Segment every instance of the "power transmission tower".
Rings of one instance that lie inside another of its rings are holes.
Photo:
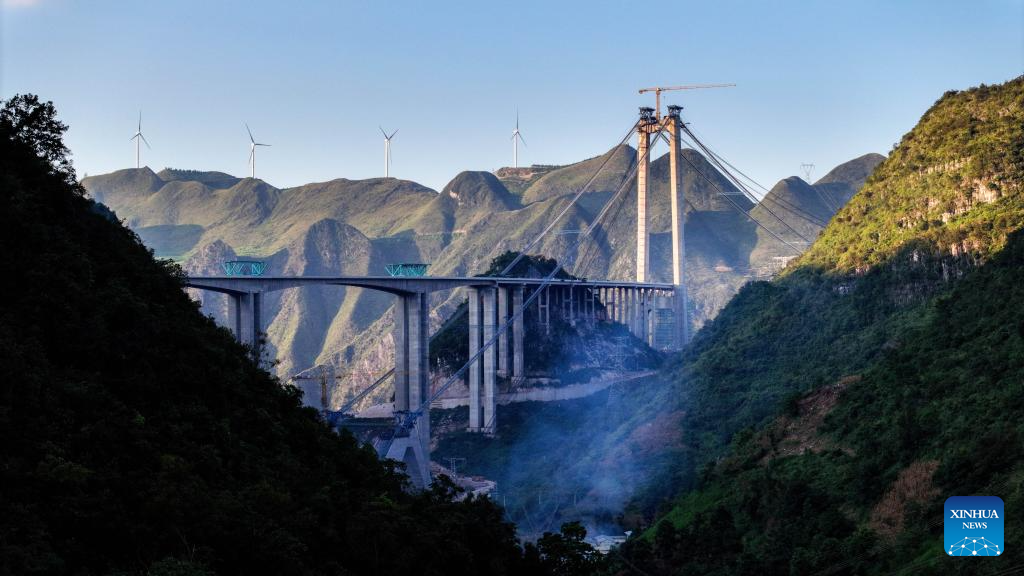
[[[457,480],[458,476],[457,471],[457,466],[460,464],[465,465],[466,461],[466,458],[458,457],[448,457],[444,459],[448,462],[448,468],[451,472],[453,481]]]
[[[804,173],[805,181],[810,184],[811,182],[811,175],[816,165],[812,163],[801,163],[801,169]]]

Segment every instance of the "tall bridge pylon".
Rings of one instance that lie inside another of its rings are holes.
[[[640,107],[640,120],[637,125],[638,143],[637,199],[636,282],[647,282],[650,263],[649,235],[647,230],[648,216],[648,182],[650,174],[650,155],[651,137],[667,133],[670,150],[670,199],[672,246],[672,281],[675,287],[674,309],[675,325],[675,344],[678,349],[690,341],[690,333],[688,293],[685,284],[686,274],[685,251],[685,198],[681,197],[680,184],[681,178],[680,165],[682,121],[680,116],[681,106],[669,105],[665,117],[661,113],[661,93],[668,91],[732,87],[736,84],[694,84],[678,86],[641,88],[638,93],[655,92],[656,108]]]
[[[688,315],[688,297],[686,285],[685,236],[685,199],[681,195],[680,135],[681,129],[680,106],[669,106],[667,115],[663,117],[654,109],[647,107],[640,108],[640,119],[637,126],[638,142],[637,201],[636,282],[648,282],[650,265],[650,250],[648,226],[648,183],[650,172],[650,156],[651,138],[664,132],[668,134],[670,168],[669,172],[672,249],[672,282],[675,287],[674,309],[675,325],[675,340],[678,348],[690,340],[690,325]]]

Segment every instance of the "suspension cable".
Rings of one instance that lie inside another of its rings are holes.
[[[417,419],[423,416],[427,408],[465,374],[466,370],[480,358],[488,349],[496,344],[499,339],[519,317],[523,316],[528,308],[555,279],[558,273],[564,270],[564,265],[556,262],[553,268],[518,309],[513,311],[511,318],[499,324],[493,335],[454,373],[415,410],[406,412],[404,417],[397,422],[394,432],[385,445],[382,451],[386,456],[395,437],[413,427]],[[595,226],[588,226],[578,237],[568,253],[573,253],[583,241],[589,237]],[[610,198],[594,221],[595,224],[606,214],[611,204]],[[595,174],[581,190],[585,190],[596,178]],[[636,128],[637,122],[623,140],[623,144]],[[576,202],[582,194],[578,192],[570,205]],[[525,252],[523,252],[508,268],[521,258]],[[572,285],[575,281],[559,280]],[[649,146],[647,154],[652,150]],[[603,168],[604,162],[598,170]],[[562,213],[566,213],[567,207]]]
[[[622,181],[619,187],[610,199],[606,201],[602,209],[587,229],[593,229],[598,225],[623,193],[627,186],[637,175],[641,161],[648,161],[653,150],[654,146],[647,146],[647,150],[642,159],[638,160]],[[590,247],[596,244],[593,242],[585,247],[584,257],[582,259],[578,253],[574,265],[574,275],[578,276],[587,269],[585,268],[578,271],[576,269],[579,265],[581,261],[585,262],[591,251]],[[655,137],[662,134],[662,130],[660,129],[655,133]],[[618,204],[618,208],[621,209],[622,205]],[[585,265],[589,268],[589,262]]]
[[[546,235],[581,197],[594,182],[615,153],[632,135],[639,124],[638,120],[630,129],[617,145],[606,155],[597,170],[585,184],[579,190],[572,199],[555,217],[545,228],[542,232],[528,243],[519,253],[499,274],[499,276],[507,276],[528,252],[535,245]]]
[[[683,130],[701,150],[704,150],[706,157],[721,170],[723,174],[742,190],[748,197],[753,197],[753,194],[721,163],[709,152],[703,142],[699,140],[687,126],[686,124],[681,122],[680,125]],[[811,242],[797,231],[787,222],[776,214],[769,207],[764,206],[765,211],[769,213],[798,238],[809,245]]]
[[[701,176],[710,184],[738,211],[764,230],[774,238],[791,249],[798,255],[804,252],[784,239],[752,216],[737,203],[731,196],[727,194],[712,180],[706,175],[688,158],[683,153],[679,155]]]
[[[764,195],[759,199],[758,203],[762,203],[769,198],[770,190],[732,164],[709,145],[705,144],[707,151],[741,177],[764,192]],[[827,223],[802,209],[784,200],[770,196],[770,200],[777,205],[791,212],[809,222],[817,226],[824,228]],[[826,195],[814,185],[810,185],[824,200]],[[830,201],[825,201],[835,213],[838,209]],[[696,135],[697,132],[691,128],[690,130]]]

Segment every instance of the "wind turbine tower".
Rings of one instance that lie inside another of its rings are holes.
[[[384,137],[385,145],[385,178],[389,177],[389,172],[391,161],[391,154],[390,149],[391,139],[397,134],[398,130],[397,129],[389,135],[385,132],[383,128],[379,126],[380,131]]]
[[[135,141],[136,145],[136,167],[137,169],[141,167],[140,156],[140,150],[142,142],[146,143],[148,149],[152,149],[144,137],[141,131],[141,109],[139,115],[137,131],[130,139]]]
[[[513,142],[513,167],[518,169],[518,143],[522,142],[525,148],[526,145],[519,129],[519,119],[518,108],[516,111],[516,125],[511,138]]]
[[[250,129],[246,123],[247,130],[250,140],[250,153],[249,160],[251,171],[250,173],[252,178],[255,178],[255,151],[256,147],[261,146],[270,146],[269,144],[259,143],[255,141]]]

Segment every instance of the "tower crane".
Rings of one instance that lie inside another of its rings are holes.
[[[322,415],[326,415],[329,410],[328,404],[329,404],[328,398],[329,384],[330,380],[343,380],[348,375],[333,375],[333,370],[327,370],[322,368],[317,375],[293,375],[291,378],[292,381],[319,381],[320,387],[320,397],[321,411]]]
[[[662,92],[681,90],[733,87],[737,85],[730,83],[723,84],[699,84],[675,86],[663,87],[652,87],[639,89],[639,93],[642,94],[649,92],[654,92],[656,96],[656,104],[655,108],[657,121],[661,119],[660,108],[660,97]]]

